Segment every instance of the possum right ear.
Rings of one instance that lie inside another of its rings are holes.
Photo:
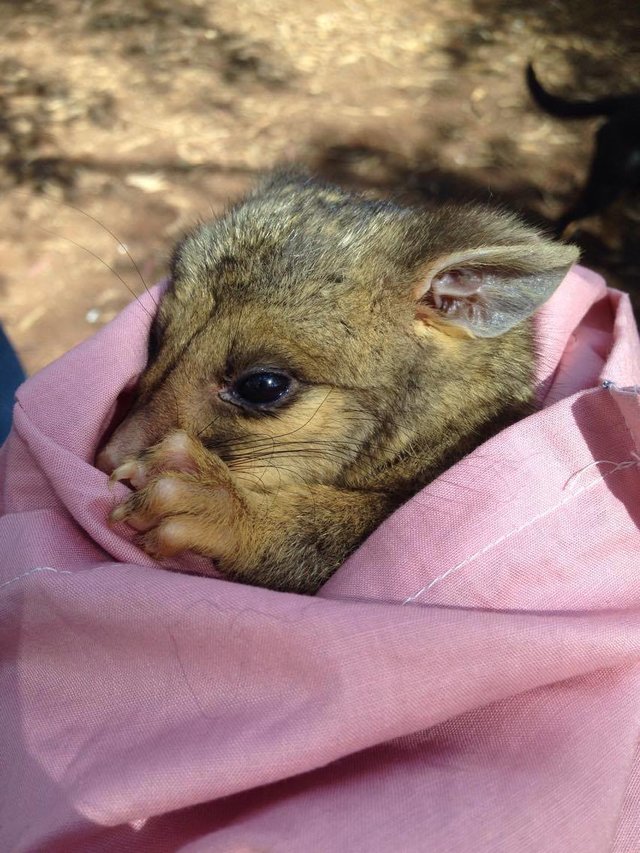
[[[536,235],[530,240],[509,245],[488,246],[461,251],[439,258],[428,266],[414,292],[417,303],[417,316],[427,324],[434,320],[442,330],[450,325],[452,331],[465,332],[470,336],[495,337],[503,334],[533,314],[553,293],[578,257],[577,247],[554,242]]]

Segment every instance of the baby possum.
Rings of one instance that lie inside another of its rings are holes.
[[[483,441],[533,409],[535,344],[531,316],[557,287],[577,257],[577,248],[552,241],[508,214],[484,208],[445,206],[433,213],[367,199],[294,173],[278,172],[219,220],[199,226],[175,248],[169,285],[151,329],[148,363],[140,378],[133,407],[97,457],[97,466],[117,481],[128,481],[135,491],[110,516],[137,529],[141,548],[158,559],[189,549],[209,557],[228,578],[281,590],[313,594],[370,532],[399,505]]]

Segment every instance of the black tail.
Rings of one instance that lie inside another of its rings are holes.
[[[531,96],[540,108],[551,115],[563,118],[586,118],[600,116],[609,116],[621,109],[625,108],[628,103],[632,101],[637,102],[638,96],[607,97],[591,101],[583,100],[572,101],[563,99],[548,92],[543,88],[535,74],[532,64],[529,63],[526,70],[526,80]]]

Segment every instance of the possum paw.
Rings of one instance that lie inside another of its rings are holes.
[[[124,463],[111,474],[112,481],[128,481],[135,490],[131,496],[112,511],[109,521],[126,523],[138,531],[137,542],[149,555],[161,559],[189,549],[213,558],[232,558],[240,547],[241,531],[247,511],[247,499],[237,487],[228,468],[222,460],[184,432],[175,432],[137,458]]]

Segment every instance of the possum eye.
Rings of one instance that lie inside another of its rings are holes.
[[[264,371],[251,374],[243,378],[235,384],[234,389],[237,396],[244,401],[254,405],[269,405],[275,403],[288,392],[290,384],[289,378],[282,374]]]
[[[233,382],[230,387],[221,391],[219,395],[223,400],[251,410],[268,410],[279,406],[291,393],[294,387],[294,379],[284,372],[266,368],[254,370],[243,375]]]

